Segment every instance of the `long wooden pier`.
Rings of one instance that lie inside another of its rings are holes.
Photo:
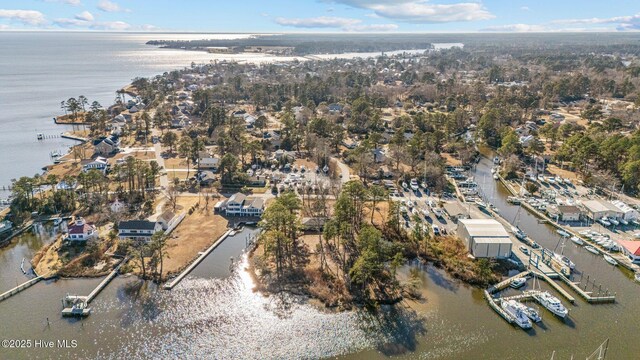
[[[34,285],[40,281],[44,279],[44,276],[39,276],[37,277],[29,280],[5,292],[1,294],[0,295],[0,301],[2,301],[28,288]]]
[[[88,304],[108,285],[111,280],[117,276],[119,270],[129,259],[129,257],[126,257],[115,267],[111,273],[104,278],[101,282],[86,298],[86,303]]]
[[[569,287],[588,302],[593,304],[606,303],[611,303],[615,302],[615,298],[616,298],[615,294],[611,296],[607,291],[604,296],[599,294],[596,296],[592,296],[592,292],[583,290],[579,286],[581,282],[573,282],[562,274],[559,274],[559,279],[569,286]]]
[[[509,286],[514,279],[525,277],[531,274],[531,271],[524,271],[497,284],[489,288],[488,291],[491,295],[502,290]]]
[[[218,245],[224,241],[233,230],[234,229],[229,229],[213,244],[210,247],[200,254],[200,256],[193,261],[186,269],[170,282],[165,284],[163,288],[166,290],[171,290],[187,275],[215,249]]]

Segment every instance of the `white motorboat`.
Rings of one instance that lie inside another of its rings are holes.
[[[621,224],[625,226],[629,225],[629,222],[628,221],[624,219],[621,219],[619,220],[620,224]]]
[[[589,245],[590,246],[586,246],[585,249],[590,252],[597,255],[600,253],[598,249],[594,247]]]
[[[556,181],[554,177],[549,177],[547,180],[548,183],[552,185],[556,183]]]
[[[495,167],[491,169],[491,173],[494,174],[496,174],[497,170]]]
[[[516,324],[523,329],[530,329],[532,326],[531,320],[529,318],[517,303],[515,300],[507,300],[501,302],[501,306],[504,311],[513,317]]]
[[[612,225],[616,226],[620,225],[620,222],[616,219],[612,218],[608,220]]]
[[[576,236],[572,236],[570,239],[571,241],[577,245],[581,246],[584,245],[584,241],[580,238]]]
[[[515,289],[521,288],[521,287],[525,285],[527,280],[525,277],[522,277],[514,279],[510,282],[509,286]]]
[[[576,269],[575,268],[575,263],[572,262],[569,258],[565,256],[560,254],[554,253],[553,255],[555,259],[567,266],[572,270]]]
[[[511,229],[517,239],[522,240],[526,239],[527,235],[520,229],[516,226],[512,226]]]
[[[634,276],[634,280],[637,282],[640,282],[640,272],[636,272]]]
[[[485,209],[487,207],[486,203],[479,199],[478,199],[473,202],[481,209]]]
[[[518,306],[531,321],[537,323],[542,321],[542,319],[537,310],[536,310],[521,303],[517,302],[516,301],[516,306]]]
[[[611,223],[605,218],[603,218],[598,220],[599,223],[606,227],[611,226]]]
[[[538,174],[537,179],[540,183],[545,183],[546,181],[546,180],[544,176],[545,175],[539,175]]]
[[[569,237],[571,236],[570,233],[566,232],[565,230],[559,229],[558,228],[557,232],[560,236],[565,237]]]
[[[494,180],[499,180],[499,178],[498,174],[494,174],[493,177]]]
[[[423,181],[420,185],[423,189],[427,189],[428,187],[426,183],[424,182]]]
[[[614,266],[617,266],[618,264],[618,262],[612,257],[610,255],[604,254],[603,256],[605,260],[606,261],[610,264]]]
[[[567,316],[568,312],[567,308],[562,304],[560,300],[546,291],[538,292],[533,295],[536,300],[544,307],[555,315],[559,317],[564,318]]]

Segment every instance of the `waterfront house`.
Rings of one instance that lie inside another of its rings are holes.
[[[94,159],[86,159],[81,161],[81,165],[83,170],[83,172],[87,172],[93,169],[100,171],[105,172],[108,166],[108,162],[106,158],[98,156]]]
[[[67,236],[65,240],[76,242],[85,242],[98,238],[98,232],[96,228],[93,224],[86,223],[83,218],[80,217],[75,219],[74,223],[68,227],[68,232]]]
[[[224,209],[226,215],[231,216],[261,216],[264,211],[264,201],[262,198],[258,198],[248,197],[241,193],[236,193],[229,198],[222,206]]]
[[[640,241],[623,240],[619,240],[618,243],[622,249],[623,254],[629,258],[633,262],[640,265]]]
[[[512,242],[509,235],[503,226],[497,221],[493,219],[459,219],[457,231],[459,237],[462,238],[470,254],[477,258],[510,258],[512,249]]]
[[[95,154],[102,156],[109,156],[115,154],[119,151],[119,141],[118,137],[111,135],[113,136],[107,137],[103,137],[94,141],[93,146],[94,144],[94,150]]]
[[[132,240],[142,242],[149,242],[154,233],[162,231],[162,227],[161,223],[157,222],[150,221],[144,220],[132,220],[128,221],[120,221],[118,225],[118,235],[121,240],[131,239]]]

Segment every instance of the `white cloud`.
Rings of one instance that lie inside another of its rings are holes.
[[[53,20],[53,24],[57,25],[57,26],[65,28],[74,27],[85,27],[90,24],[89,23],[89,22],[83,20],[66,18],[58,18]]]
[[[347,27],[343,30],[349,31],[360,32],[384,32],[393,31],[398,29],[398,25],[394,24],[373,24],[371,25],[358,25]]]
[[[10,29],[10,26],[6,24],[0,24],[0,30],[5,30]]]
[[[517,24],[509,24],[507,25],[492,26],[479,30],[485,32],[542,32],[550,30],[542,25]]]
[[[88,11],[84,11],[80,13],[75,15],[75,19],[89,22],[94,20],[94,16]]]
[[[522,6],[520,9],[523,11],[530,11],[530,8],[527,6]]]
[[[301,28],[333,28],[351,32],[375,32],[392,31],[398,29],[398,26],[394,24],[362,24],[362,20],[352,18],[332,17],[320,16],[322,17],[306,18],[278,18],[274,21],[280,25]]]
[[[350,26],[354,26],[362,22],[361,20],[349,18],[333,17],[319,16],[321,17],[305,18],[278,18],[274,21],[280,25],[301,28],[344,28]]]
[[[28,25],[42,25],[46,23],[44,14],[38,11],[34,10],[14,10],[0,9],[0,18],[7,19],[18,22]]]
[[[640,13],[634,15],[626,16],[622,16],[606,18],[595,18],[569,19],[557,20],[553,21],[554,24],[577,25],[614,25],[618,31],[640,31]]]
[[[91,24],[90,28],[92,29],[101,30],[108,30],[121,31],[133,29],[131,25],[125,22],[121,21],[112,21],[110,22],[96,22],[92,24]]]
[[[103,11],[108,12],[131,12],[129,11],[131,10],[122,8],[118,3],[108,0],[100,0],[97,5],[97,8]]]
[[[358,8],[371,10],[377,15],[381,17],[412,23],[433,23],[454,22],[486,20],[495,18],[480,2],[465,2],[445,4],[434,4],[426,0],[326,0],[324,2],[339,3]]]
[[[82,4],[80,0],[43,0],[46,2],[53,2],[62,3],[74,6],[81,6]]]

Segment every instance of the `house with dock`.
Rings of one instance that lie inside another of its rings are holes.
[[[64,239],[72,242],[85,243],[90,240],[98,239],[98,232],[96,227],[92,224],[86,223],[83,218],[80,217],[75,219],[74,223],[68,227],[68,232],[67,237]]]
[[[227,201],[217,204],[215,208],[219,211],[223,211],[228,216],[251,216],[258,217],[262,216],[265,206],[263,198],[248,197],[244,194],[240,193],[236,193],[230,197]]]
[[[512,248],[513,244],[507,231],[499,222],[493,219],[458,219],[458,225],[457,232],[460,238],[462,238],[470,254],[477,258],[505,259],[511,257]]]
[[[145,242],[149,242],[154,233],[164,230],[162,224],[159,222],[144,220],[130,220],[128,221],[121,221],[118,225],[118,235],[120,240],[125,240],[129,239],[134,241]]]

